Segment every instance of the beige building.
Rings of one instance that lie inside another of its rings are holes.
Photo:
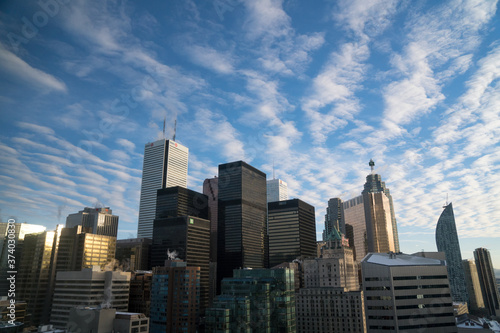
[[[463,266],[464,270],[467,288],[468,293],[469,297],[469,308],[471,312],[476,312],[481,310],[484,311],[484,303],[482,294],[477,270],[476,265],[474,260],[467,260],[462,261]]]
[[[358,281],[358,272],[352,249],[348,247],[348,240],[334,228],[331,234],[327,236],[326,244],[321,250],[323,257],[309,260],[304,260],[303,265],[305,287],[298,292],[296,304],[297,332],[366,332],[363,297]]]
[[[56,327],[63,328],[67,326],[71,308],[79,307],[92,307],[113,308],[119,311],[128,311],[128,305],[131,272],[109,271],[101,271],[99,267],[93,268],[86,268],[80,271],[72,271],[58,272],[57,274],[52,306],[51,319],[51,323]]]
[[[370,253],[362,261],[362,271],[366,318],[368,331],[373,333],[380,332],[457,332],[446,265],[445,261],[426,256],[389,253]]]
[[[367,235],[366,227],[365,208],[362,194],[343,203],[344,219],[342,222],[346,228],[346,233],[350,241],[350,246],[352,247],[355,260],[361,261],[368,252]],[[351,229],[350,233],[347,229]]]

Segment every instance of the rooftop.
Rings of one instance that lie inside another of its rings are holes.
[[[441,260],[423,257],[414,255],[410,255],[401,253],[370,253],[361,261],[364,262],[386,266],[441,266],[445,265],[445,261]]]

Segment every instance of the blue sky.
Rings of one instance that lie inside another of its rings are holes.
[[[290,197],[298,197],[316,207],[318,239],[323,229],[323,218],[329,197],[348,199],[360,194],[369,169],[368,162],[371,157],[394,197],[402,252],[435,251],[434,229],[447,197],[453,204],[464,259],[470,257],[477,246],[490,249],[495,266],[500,269],[500,144],[500,51],[497,1],[394,1],[388,0],[310,1],[238,0],[193,1],[183,0],[137,2],[121,1],[44,0],[40,1],[11,1],[0,5],[0,208],[3,221],[12,216],[20,220],[53,228],[70,214],[99,202],[110,207],[120,217],[119,238],[136,237],[144,144],[161,137],[164,116],[169,138],[177,118],[177,141],[190,148],[189,188],[200,191],[203,180],[217,174],[217,164],[243,159],[272,176],[273,159],[277,176],[288,183]]]

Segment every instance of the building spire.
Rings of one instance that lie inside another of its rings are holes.
[[[172,139],[175,143],[176,136],[176,132],[177,120],[176,118],[174,124],[173,139]]]
[[[166,120],[166,116],[164,116],[163,129],[163,139],[165,139],[165,132]]]
[[[370,158],[369,165],[371,169],[371,173],[374,174],[374,166],[375,164],[372,158],[371,160]]]
[[[273,160],[273,179],[275,179],[275,170],[274,157]]]

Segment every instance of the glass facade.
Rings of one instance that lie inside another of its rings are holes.
[[[479,282],[483,296],[484,305],[490,316],[500,316],[500,296],[496,281],[490,254],[488,250],[484,248],[479,248],[474,251],[474,256],[479,279]]]

